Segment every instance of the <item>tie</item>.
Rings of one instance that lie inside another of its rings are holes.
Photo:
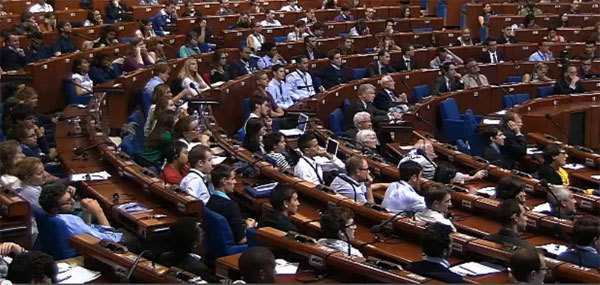
[[[491,54],[493,55],[493,63],[498,63],[498,62],[497,58],[496,53]]]
[[[379,68],[379,75],[383,75],[382,66],[381,64],[378,64]]]
[[[279,82],[279,89],[281,98],[284,99],[283,94],[282,84],[283,83]]]
[[[411,70],[410,61],[410,59],[406,59],[405,62],[407,70]]]

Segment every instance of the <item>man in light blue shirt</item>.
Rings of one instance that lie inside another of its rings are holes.
[[[551,51],[550,50],[550,42],[546,41],[543,41],[538,44],[538,51],[537,51],[530,55],[529,60],[530,61],[536,61],[534,62],[541,61],[550,61],[554,60],[554,58]]]
[[[278,64],[283,65],[287,64],[285,60],[278,52],[276,44],[272,42],[266,42],[262,47],[263,51],[265,52],[265,56],[262,57],[258,60],[257,65],[259,69],[265,69],[273,67],[271,66]]]
[[[296,57],[297,69],[286,76],[286,82],[288,82],[290,86],[292,98],[296,101],[314,96],[316,93],[313,84],[313,80],[311,74],[308,72],[309,62],[308,58],[304,55],[300,55]]]
[[[271,67],[274,76],[269,83],[267,90],[271,95],[276,103],[280,108],[284,110],[288,108],[294,104],[294,101],[292,97],[290,85],[285,81],[285,68],[281,65],[278,64]]]
[[[181,180],[180,186],[186,193],[201,200],[206,205],[210,198],[212,184],[209,184],[208,177],[212,170],[212,154],[209,147],[202,145],[197,145],[190,150],[188,157],[191,167],[190,172]]]
[[[386,191],[382,204],[388,211],[395,212],[417,212],[426,209],[424,197],[420,195],[415,191],[420,189],[419,188],[421,178],[422,168],[417,162],[411,161],[407,161],[400,164],[399,168],[400,174],[400,180],[391,184]]]
[[[150,79],[146,85],[144,89],[145,93],[151,96],[153,92],[155,87],[160,84],[166,83],[169,77],[170,69],[167,63],[157,63],[154,68],[153,72],[155,76]]]

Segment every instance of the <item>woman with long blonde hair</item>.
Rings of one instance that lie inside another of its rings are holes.
[[[198,71],[198,64],[197,59],[193,58],[189,58],[191,59],[186,60],[178,75],[178,79],[182,80],[182,88],[190,88],[195,91],[193,95],[198,95],[198,92],[202,92],[211,88],[207,85]]]

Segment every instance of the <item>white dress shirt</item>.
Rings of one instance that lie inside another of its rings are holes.
[[[426,209],[425,201],[423,197],[416,192],[407,182],[403,181],[398,181],[391,184],[386,191],[382,204],[387,210],[395,213],[403,211],[407,211],[416,212]]]
[[[289,84],[291,97],[296,101],[306,98],[308,98],[316,94],[315,90],[313,86],[313,82],[311,74],[305,71],[296,70],[286,75],[286,82]]]
[[[41,3],[37,3],[29,7],[29,12],[34,13],[41,13],[52,12],[54,11],[52,6],[50,4],[46,3],[42,5],[39,4]]]
[[[277,27],[282,26],[280,22],[279,21],[275,19],[271,21],[269,21],[265,19],[266,20],[261,21],[260,24],[263,27]]]
[[[419,212],[415,214],[415,220],[420,221],[422,221],[428,223],[442,223],[442,224],[450,226],[452,228],[453,232],[457,231],[455,227],[449,219],[445,217],[442,213],[430,209],[426,209],[423,211]]]
[[[201,200],[206,206],[206,204],[210,198],[210,194],[209,190],[207,186],[207,175],[198,170],[192,168],[186,176],[181,180],[180,187],[189,194]]]
[[[344,163],[336,157],[329,159],[325,157],[314,157],[314,159],[309,158],[303,155],[299,160],[297,164],[294,169],[294,174],[298,177],[314,184],[324,184],[323,175],[324,168],[326,171],[336,169],[345,169]]]
[[[358,182],[352,178],[344,174],[339,174],[332,182],[330,186],[336,193],[352,199],[356,202],[362,203],[367,202],[366,196],[367,192],[367,188],[364,182]]]

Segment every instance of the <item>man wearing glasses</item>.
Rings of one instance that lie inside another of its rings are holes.
[[[353,156],[346,161],[345,166],[348,174],[340,174],[331,182],[331,187],[335,192],[351,199],[358,203],[374,203],[374,200],[372,192],[372,188],[383,190],[389,185],[382,183],[373,184],[373,179],[369,172],[369,169],[367,161],[361,157],[357,156]]]
[[[319,244],[341,251],[353,257],[363,257],[362,253],[357,249],[353,247],[351,243],[354,241],[354,234],[356,229],[356,225],[354,222],[354,214],[349,209],[341,207],[334,206],[326,209],[320,214],[320,223],[323,234],[323,238],[318,240]]]
[[[511,274],[517,283],[538,284],[542,284],[547,273],[551,270],[546,266],[544,256],[534,248],[523,248],[516,251],[510,259],[509,266]]]
[[[578,70],[574,65],[570,64],[563,69],[563,76],[561,79],[557,80],[554,86],[554,94],[567,94],[582,93],[586,92],[583,86],[581,79],[578,75]]]

